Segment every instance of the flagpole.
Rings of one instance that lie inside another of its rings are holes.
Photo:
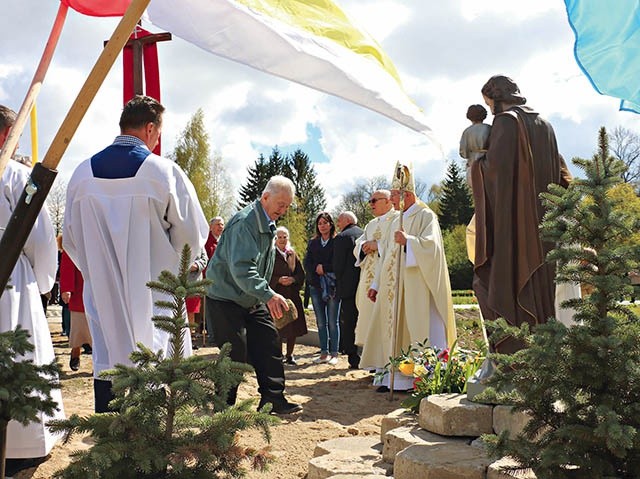
[[[397,336],[397,332],[399,320],[400,308],[400,288],[401,262],[404,245],[398,244],[398,256],[396,270],[396,286],[391,341],[391,358],[396,358]],[[399,165],[394,175],[400,184],[400,194],[399,207],[400,211],[399,220],[399,231],[403,231],[404,201],[404,194],[408,181],[408,177],[403,166]],[[389,397],[389,401],[393,401],[394,397],[395,366],[391,360],[390,376],[389,379],[390,386]]]
[[[33,108],[38,95],[47,72],[58,42],[66,17],[68,6],[61,1],[55,20],[39,64],[37,68],[26,96],[13,125],[0,153],[0,176],[1,178],[8,162],[13,155],[30,114]]]
[[[52,142],[42,162],[36,164],[26,187],[0,241],[0,249],[3,253],[0,259],[0,296],[4,290],[11,273],[56,176],[56,169],[75,132],[108,73],[151,0],[132,0],[131,3],[102,52],[70,109]],[[6,151],[14,152],[5,144],[2,154],[7,156],[5,163],[0,163],[0,176],[10,156]]]

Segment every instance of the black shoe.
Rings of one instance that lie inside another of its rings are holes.
[[[289,402],[285,399],[274,402],[267,400],[261,400],[258,407],[258,410],[261,410],[264,405],[268,403],[272,404],[271,414],[275,414],[282,415],[291,414],[297,412],[302,411],[302,406],[294,403]]]
[[[355,354],[348,356],[349,368],[354,370],[359,369],[360,357],[359,355]]]
[[[297,362],[294,356],[286,356],[286,357],[283,362],[285,363],[283,364],[295,366],[297,365]]]
[[[88,344],[83,344],[82,346],[83,350],[83,354],[87,354],[88,355],[92,354],[92,346]]]
[[[192,343],[192,350],[199,350],[199,346],[195,343]]]
[[[78,357],[72,357],[70,358],[69,367],[74,371],[78,371],[80,364],[80,358]]]
[[[385,393],[390,391],[390,389],[386,386],[379,386],[376,390],[377,393]]]

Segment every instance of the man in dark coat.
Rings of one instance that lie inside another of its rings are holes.
[[[357,224],[357,217],[351,211],[345,211],[338,216],[337,225],[341,232],[334,239],[333,267],[336,277],[336,294],[341,300],[339,317],[341,334],[340,338],[341,342],[340,349],[343,353],[347,354],[350,368],[356,370],[359,366],[360,359],[355,342],[355,332],[358,316],[355,299],[360,276],[360,268],[355,266],[356,259],[354,253],[355,242],[365,232]]]
[[[554,316],[555,266],[545,261],[546,255],[554,244],[540,240],[539,224],[545,212],[538,196],[552,183],[566,186],[572,178],[558,149],[553,128],[532,109],[524,105],[526,101],[515,82],[506,76],[498,75],[489,79],[482,89],[485,101],[494,115],[487,154],[472,166],[472,183],[476,212],[476,233],[474,275],[474,289],[483,315],[488,321],[503,317],[509,324],[518,326],[525,322],[533,326],[546,322],[549,317]],[[524,346],[511,336],[500,341],[490,340],[492,350],[511,354]]]

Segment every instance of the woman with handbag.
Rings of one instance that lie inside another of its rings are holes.
[[[289,232],[286,227],[281,226],[276,229],[276,252],[274,268],[270,283],[270,287],[276,292],[293,302],[297,311],[296,319],[278,329],[281,339],[286,340],[286,355],[283,355],[283,362],[288,365],[297,365],[293,354],[296,338],[307,334],[307,327],[300,292],[304,282],[305,274],[301,263],[289,241]]]

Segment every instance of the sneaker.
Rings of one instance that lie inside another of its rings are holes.
[[[332,357],[328,360],[328,364],[334,366],[338,364],[338,357],[336,356],[330,356]]]
[[[296,366],[297,364],[297,362],[294,356],[286,356],[286,358],[283,362],[287,365]]]
[[[71,357],[69,362],[69,366],[71,370],[76,371],[80,370],[79,369],[80,363],[80,358],[78,357]]]
[[[330,360],[330,356],[327,354],[322,354],[312,362],[314,362],[314,364],[328,363]]]

